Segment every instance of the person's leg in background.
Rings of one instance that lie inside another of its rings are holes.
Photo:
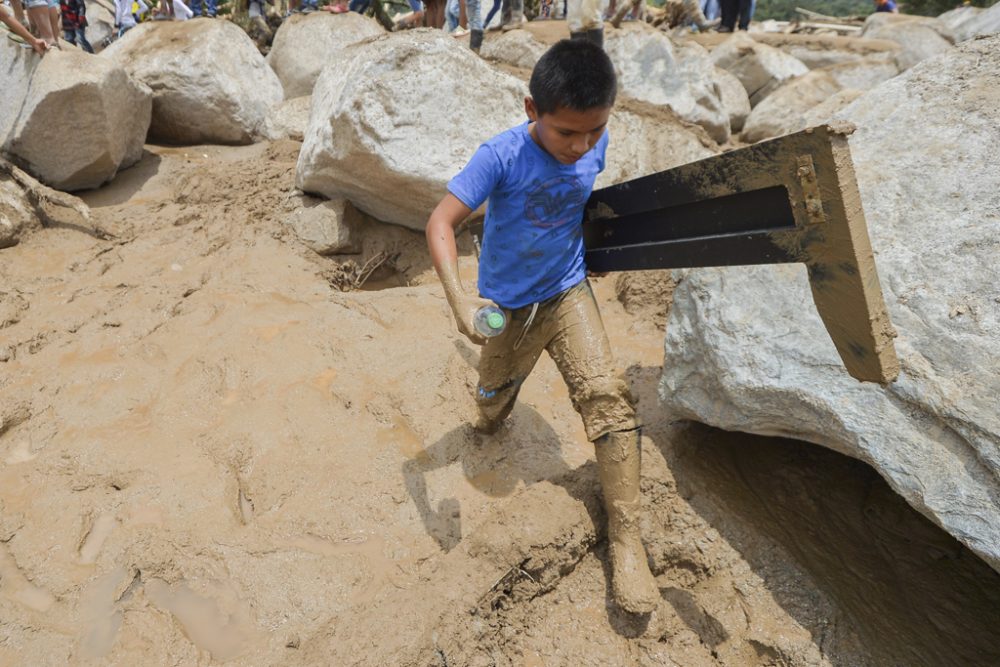
[[[470,49],[479,54],[482,44],[484,35],[481,8],[481,0],[466,0],[467,19],[467,23],[470,33]]]
[[[50,47],[56,45],[56,36],[52,34],[52,24],[49,17],[49,5],[47,0],[27,0],[26,5],[26,10],[29,22],[34,28],[38,38],[45,42]]]
[[[86,52],[93,54],[94,50],[92,46],[86,38],[85,27],[80,27],[75,30],[75,43]]]
[[[747,31],[752,18],[754,5],[753,0],[739,0],[738,9],[739,14],[738,29]]]
[[[508,17],[502,26],[503,31],[521,28],[523,21],[523,0],[509,0],[509,4],[508,4],[510,12]]]
[[[54,41],[54,46],[59,47],[58,38],[61,32],[61,19],[59,1],[57,0],[48,0],[48,17],[51,31]]]
[[[603,14],[607,4],[607,0],[568,0],[567,15],[571,38],[578,39],[589,39],[603,48]]]

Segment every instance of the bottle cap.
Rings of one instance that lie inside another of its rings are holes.
[[[503,314],[498,312],[492,312],[488,314],[486,319],[488,326],[492,329],[501,329],[505,323],[505,319]]]

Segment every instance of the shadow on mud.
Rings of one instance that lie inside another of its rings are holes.
[[[402,469],[406,487],[416,506],[427,531],[444,551],[452,550],[463,538],[461,506],[457,498],[444,498],[434,507],[431,502],[426,481],[427,473],[460,461],[466,478],[478,491],[493,497],[506,497],[513,494],[521,481],[527,486],[544,479],[564,487],[575,497],[575,490],[560,482],[573,472],[562,458],[560,439],[544,418],[531,408],[519,402],[505,425],[497,434],[488,436],[479,434],[467,423],[455,428],[425,450],[427,455],[405,462]]]
[[[660,369],[632,368],[629,373],[639,378],[640,412],[655,426],[646,430],[665,457],[675,477],[679,494],[739,552],[767,585],[777,602],[812,632],[816,646],[823,646],[824,629],[798,613],[791,597],[769,581],[766,556],[745,542],[745,533],[734,526],[733,518],[780,544],[850,620],[877,665],[1000,665],[1000,575],[974,555],[971,551],[909,506],[872,468],[862,462],[806,442],[722,431],[700,424],[666,425],[656,402],[654,381]],[[684,600],[671,600],[679,614]]]

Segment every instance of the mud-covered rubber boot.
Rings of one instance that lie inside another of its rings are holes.
[[[593,29],[586,32],[586,38],[595,44],[603,49],[604,45],[604,41],[603,37],[604,33],[602,27],[597,29]]]
[[[484,32],[481,30],[472,30],[470,33],[470,49],[478,54],[480,51],[484,37]]]
[[[655,609],[660,598],[655,579],[649,569],[645,550],[641,540],[640,521],[641,511],[639,430],[610,432],[595,442],[598,471],[608,517],[608,534],[609,552],[612,568],[612,591],[616,602],[625,611],[636,614],[649,613]]]

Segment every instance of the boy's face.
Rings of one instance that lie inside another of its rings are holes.
[[[612,107],[596,107],[582,111],[565,108],[558,108],[551,113],[539,114],[531,97],[525,97],[525,110],[529,118],[533,122],[532,137],[545,151],[562,164],[573,164],[585,155],[600,139],[604,133]]]

